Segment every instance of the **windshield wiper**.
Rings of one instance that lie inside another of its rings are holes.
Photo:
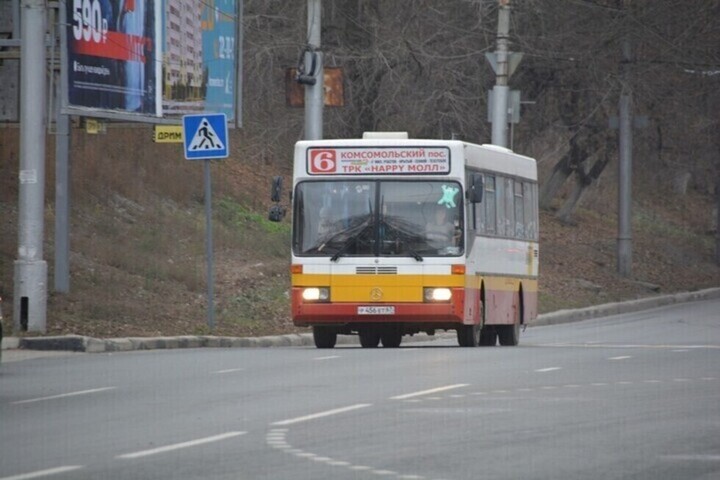
[[[330,261],[335,262],[348,250],[350,246],[354,243],[370,228],[374,226],[374,222],[371,222],[366,225],[356,234],[352,236],[345,241],[340,248],[330,259]]]
[[[424,261],[423,257],[418,254],[415,250],[408,246],[408,242],[406,238],[402,235],[403,232],[396,226],[390,225],[386,220],[382,219],[381,222],[381,226],[383,226],[389,231],[394,232],[394,240],[399,241],[403,247],[402,252],[407,254],[413,258],[417,261]]]

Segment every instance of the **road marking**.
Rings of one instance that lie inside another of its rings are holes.
[[[580,344],[566,343],[552,343],[550,344],[539,344],[536,346],[543,347],[584,348],[618,348],[622,349],[635,348],[660,349],[720,349],[720,345],[663,345],[641,344],[594,344],[584,343]]]
[[[331,356],[317,357],[313,359],[317,361],[329,360],[330,359],[341,358],[341,357],[337,355],[333,355]]]
[[[329,416],[359,409],[371,406],[371,404],[357,404],[351,406],[335,409],[304,416],[291,419],[284,420],[272,423],[271,425],[278,426],[289,425],[306,421]]]
[[[714,454],[679,454],[677,455],[663,455],[661,458],[668,460],[682,460],[701,461],[720,462],[720,455]]]
[[[243,368],[235,368],[233,369],[228,369],[211,372],[214,374],[221,374],[232,373],[242,371],[245,369]]]
[[[542,373],[559,370],[562,368],[560,367],[550,367],[546,368],[540,369],[535,370],[535,372]]]
[[[688,352],[688,350],[686,349],[675,349],[670,351],[673,351],[671,352],[677,353],[684,352]]]
[[[392,471],[388,470],[373,470],[372,473],[376,475],[382,476],[386,476],[391,475],[396,476],[398,475],[397,472]]]
[[[609,360],[623,360],[633,358],[632,356],[615,356],[617,357],[611,357],[607,359]]]
[[[446,391],[458,388],[469,386],[469,384],[457,384],[421,391],[390,397],[391,400],[402,400],[410,398],[439,392]]]
[[[101,392],[118,388],[113,386],[114,387],[106,387],[73,392],[62,394],[31,399],[13,402],[11,404],[24,404],[38,402],[48,400],[63,398],[88,394]]]
[[[117,456],[118,459],[133,459],[172,451],[180,449],[192,447],[209,443],[215,442],[242,435],[248,432],[236,431],[195,440],[174,444],[156,448],[122,455]]]
[[[26,480],[52,475],[59,474],[76,470],[84,468],[84,466],[63,466],[54,468],[38,471],[6,477],[0,478],[0,480]]]

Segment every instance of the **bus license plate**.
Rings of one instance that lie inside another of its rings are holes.
[[[358,315],[395,315],[395,306],[358,306]]]

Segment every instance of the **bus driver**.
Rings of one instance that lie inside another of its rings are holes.
[[[455,227],[452,219],[448,218],[447,207],[440,205],[436,205],[433,219],[426,225],[425,233],[429,243],[433,248],[441,249],[450,246],[454,246]]]

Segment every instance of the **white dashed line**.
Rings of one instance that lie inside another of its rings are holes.
[[[335,355],[330,355],[332,356],[327,356],[313,358],[315,359],[313,360],[320,361],[328,360],[332,359],[341,358],[341,356]]]
[[[454,389],[468,386],[470,384],[457,384],[421,391],[390,397],[391,400],[402,400],[414,397],[426,395]]]
[[[180,449],[192,447],[205,444],[219,441],[245,434],[246,432],[238,431],[240,432],[232,432],[190,441],[175,444],[137,452],[117,456],[118,459],[133,459],[168,452]]]
[[[107,387],[85,390],[56,395],[37,398],[25,400],[20,401],[12,402],[12,404],[24,404],[50,400],[70,397],[83,395],[95,393],[110,390],[117,388],[118,387]]]
[[[313,414],[295,418],[291,419],[284,420],[272,423],[272,425],[282,426],[283,425],[289,425],[324,417],[355,410],[371,406],[371,404],[357,404],[351,406],[330,410]]]
[[[223,374],[239,372],[245,370],[242,368],[236,368],[232,369],[228,369],[211,372],[214,374]]]
[[[5,477],[0,478],[0,480],[28,480],[41,477],[59,474],[68,472],[73,471],[84,468],[84,466],[63,466],[54,468],[43,470],[22,474]]]
[[[540,373],[542,373],[554,371],[561,370],[561,367],[549,367],[547,368],[539,369],[535,370],[535,372]]]
[[[619,360],[623,360],[633,358],[632,356],[618,356],[614,357],[611,357],[607,359],[610,360],[614,360],[612,361]]]

